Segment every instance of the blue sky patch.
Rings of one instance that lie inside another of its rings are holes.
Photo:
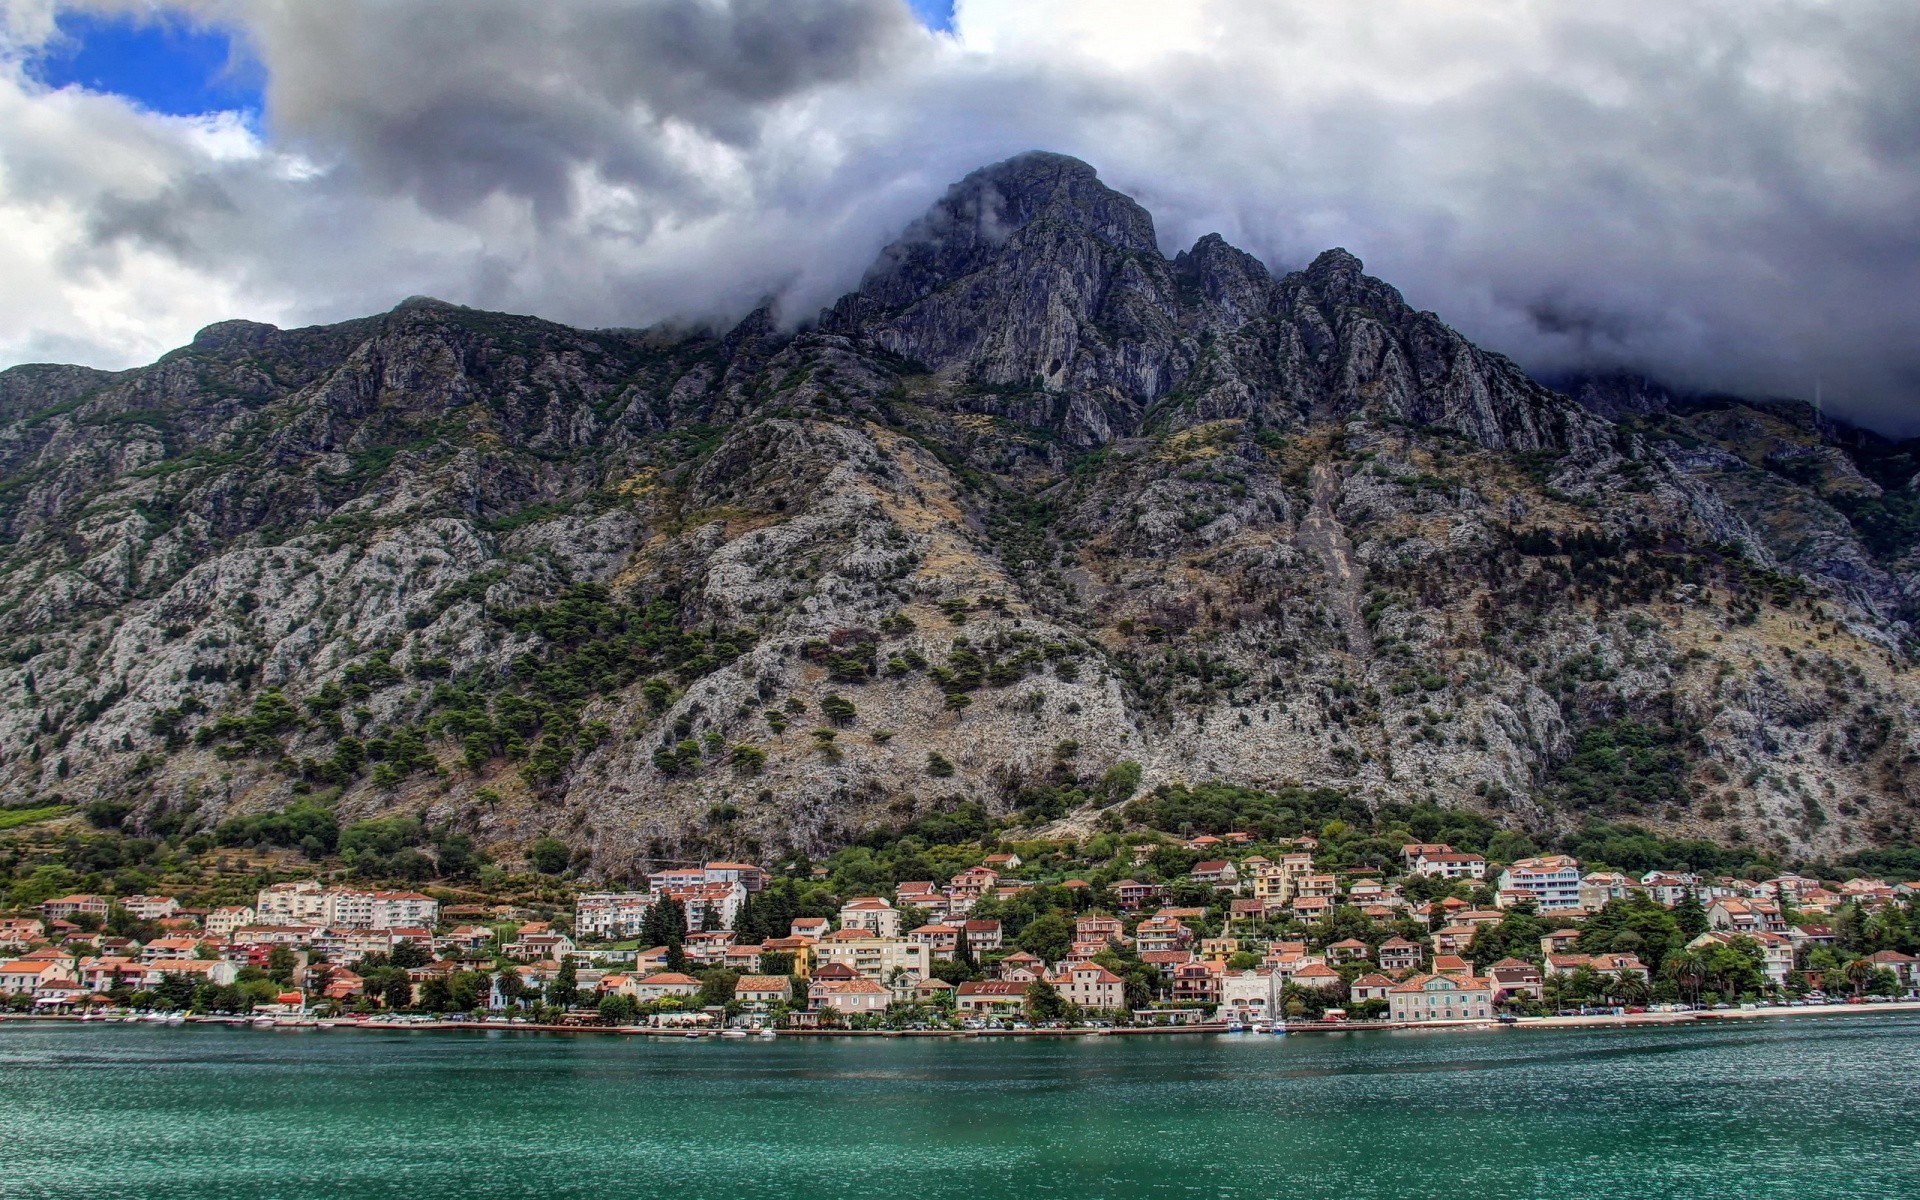
[[[174,18],[137,19],[64,13],[58,18],[61,36],[48,45],[34,67],[35,76],[52,88],[76,84],[93,91],[122,95],[153,111],[173,115],[194,115],[214,111],[259,109],[261,92],[259,74],[224,31]]]
[[[954,0],[908,0],[909,5],[927,27],[937,31],[950,31],[952,26]]]

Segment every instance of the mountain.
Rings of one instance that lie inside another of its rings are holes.
[[[1912,838],[1920,777],[1911,645],[1920,523],[1906,449],[1746,402],[1685,403],[1645,381],[1593,380],[1556,392],[1407,303],[1342,249],[1283,276],[1212,235],[1168,259],[1147,212],[1073,158],[1031,153],[969,175],[901,235],[851,293],[797,332],[759,311],[728,332],[586,330],[418,299],[366,320],[298,331],[227,321],[149,367],[116,373],[33,365],[0,373],[0,795],[86,805],[94,823],[206,844],[301,841],[302,814],[411,814],[511,859],[537,837],[561,838],[586,873],[616,879],[660,857],[815,850],[969,800],[1061,829],[1091,829],[1134,790],[1174,781],[1343,788],[1369,801],[1432,799],[1547,835],[1595,818],[1795,854],[1831,854]]]

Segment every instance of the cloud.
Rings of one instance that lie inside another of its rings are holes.
[[[176,8],[233,32],[264,70],[264,113],[251,117],[163,118],[109,97],[35,85],[32,49],[52,34],[49,0],[0,0],[0,272],[18,283],[0,297],[0,362],[56,354],[114,366],[147,360],[207,321],[236,314],[287,323],[354,316],[416,292],[593,325],[736,316],[768,294],[802,316],[853,284],[881,246],[967,169],[1033,147],[1080,155],[1153,211],[1168,250],[1215,229],[1283,270],[1340,243],[1420,304],[1536,370],[1628,366],[1690,386],[1808,395],[1885,426],[1920,432],[1920,221],[1920,83],[1905,59],[1920,39],[1920,9],[1895,0],[1727,0],[1570,6],[1547,0],[1374,0],[1365,6],[1274,0],[961,0],[948,35],[923,28],[901,0],[471,0],[456,6],[425,0],[183,0]]]

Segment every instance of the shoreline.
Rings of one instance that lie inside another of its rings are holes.
[[[1509,1024],[1490,1020],[1388,1022],[1305,1023],[1288,1028],[1285,1035],[1428,1031],[1448,1032],[1670,1026],[1813,1016],[1920,1013],[1920,1001],[1899,1001],[1880,1004],[1758,1007],[1747,1009],[1522,1018]],[[255,1028],[264,1031],[481,1032],[608,1035],[693,1040],[765,1040],[750,1032],[745,1038],[721,1038],[719,1031],[594,1025],[507,1024],[472,1021],[414,1021],[325,1019],[280,1020],[270,1026],[255,1026],[251,1017],[187,1016],[184,1024]],[[957,1040],[984,1038],[1077,1038],[1228,1034],[1227,1023],[1210,1022],[1178,1026],[1094,1029],[960,1030],[874,1030],[808,1029],[776,1030],[777,1038],[927,1038]],[[113,1017],[26,1013],[0,1015],[0,1029],[10,1023],[42,1023],[168,1026],[164,1023]],[[1247,1033],[1249,1038],[1266,1039],[1277,1035]]]

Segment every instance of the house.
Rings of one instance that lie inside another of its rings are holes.
[[[1280,984],[1268,971],[1228,972],[1221,977],[1220,1006],[1219,1016],[1223,1019],[1245,1022],[1269,1020],[1278,1009],[1277,1000]]]
[[[1626,875],[1618,872],[1606,872],[1594,871],[1584,876],[1578,886],[1579,906],[1590,911],[1597,911],[1610,901],[1624,898],[1638,889],[1637,884]]]
[[[1192,931],[1178,920],[1170,917],[1154,917],[1140,922],[1135,931],[1136,942],[1141,953],[1151,951],[1185,949],[1192,943]]]
[[[1796,968],[1792,941],[1784,935],[1764,932],[1740,933],[1711,929],[1687,943],[1687,949],[1699,949],[1707,946],[1728,944],[1736,937],[1750,937],[1761,947],[1763,972],[1770,984],[1784,986],[1790,973]]]
[[[1002,979],[963,983],[958,986],[955,996],[956,1008],[963,1013],[1017,1013],[1024,1007],[1027,982]]]
[[[1456,879],[1483,879],[1487,873],[1488,862],[1482,855],[1456,852],[1450,850],[1424,855],[1412,867],[1413,873],[1429,878]]]
[[[1124,910],[1134,911],[1152,904],[1156,904],[1166,896],[1167,890],[1164,885],[1143,883],[1129,879],[1113,884],[1110,889],[1118,906]]]
[[[1478,931],[1476,926],[1462,924],[1450,924],[1430,935],[1435,954],[1454,954],[1467,950]]]
[[[660,972],[640,979],[633,984],[635,998],[644,1003],[673,998],[684,998],[698,995],[702,985],[699,980],[680,972]]]
[[[1459,956],[1447,954],[1436,954],[1433,960],[1433,974],[1461,977],[1471,976],[1472,972],[1471,964]]]
[[[1163,978],[1171,980],[1177,967],[1196,960],[1192,951],[1181,949],[1144,951],[1138,955],[1143,963],[1154,968]]]
[[[103,920],[108,915],[112,902],[108,897],[94,894],[74,894],[43,902],[40,907],[43,914],[48,920],[70,920],[77,916],[89,916]]]
[[[1186,849],[1207,852],[1224,844],[1223,840],[1215,835],[1203,834],[1189,839],[1186,843]]]
[[[503,948],[507,957],[524,962],[548,959],[559,960],[576,952],[576,946],[572,938],[563,933],[553,930],[544,923],[532,923],[523,927],[516,939]]]
[[[204,923],[204,929],[209,936],[219,941],[228,941],[236,929],[253,924],[257,918],[256,910],[252,906],[239,905],[216,907],[208,913]]]
[[[141,895],[128,895],[119,901],[120,907],[134,919],[146,921],[159,921],[174,917],[180,912],[180,905],[175,898],[167,896]]]
[[[790,977],[782,975],[744,975],[737,981],[733,998],[743,1004],[762,1007],[790,1001],[792,994]]]
[[[1222,991],[1222,979],[1226,973],[1222,963],[1195,960],[1182,964],[1173,971],[1171,995],[1175,1002],[1202,1004],[1210,1007],[1219,1004]]]
[[[1048,966],[1042,959],[1026,951],[1017,951],[999,961],[998,968],[999,978],[1003,980],[1016,980],[1023,983],[1030,982],[1043,976]]]
[[[728,949],[733,945],[735,934],[727,931],[695,932],[687,934],[683,946],[683,953],[688,961],[703,966],[717,966],[725,963]]]
[[[901,913],[886,900],[876,897],[861,897],[848,901],[840,910],[839,916],[841,931],[864,930],[874,936],[882,938],[898,938],[901,932]]]
[[[201,981],[222,987],[233,984],[240,969],[234,964],[221,960],[179,959],[163,959],[143,963],[139,986],[148,989],[157,987],[170,975],[184,975],[198,977]]]
[[[1487,980],[1466,976],[1429,974],[1415,976],[1394,987],[1388,995],[1390,1018],[1396,1022],[1419,1023],[1438,1021],[1486,1019],[1493,1015],[1492,987]]]
[[[21,950],[44,938],[47,928],[42,921],[30,918],[0,919],[0,950]]]
[[[764,890],[769,878],[768,873],[762,868],[753,864],[734,862],[717,861],[706,863],[702,869],[704,881],[710,884],[725,884],[740,883],[750,895]]]
[[[157,938],[144,944],[141,948],[139,956],[144,963],[160,959],[180,959],[196,957],[202,943],[196,938]]]
[[[1698,896],[1700,887],[1699,876],[1687,873],[1660,871],[1649,871],[1642,876],[1640,882],[1642,888],[1659,904],[1671,908],[1689,895]]]
[[[790,935],[794,937],[805,937],[817,940],[826,936],[832,929],[831,920],[823,917],[797,917],[790,922]]]
[[[1712,930],[1733,933],[1784,932],[1785,928],[1778,905],[1769,901],[1731,897],[1719,897],[1707,909],[1708,928]]]
[[[1064,999],[1088,1011],[1116,1011],[1124,1008],[1124,979],[1103,967],[1089,962],[1064,968],[1050,982]]]
[[[1306,922],[1312,922],[1324,919],[1334,906],[1332,900],[1321,896],[1296,895],[1291,904],[1292,913],[1297,918]]]
[[[1544,998],[1544,986],[1540,970],[1533,964],[1521,959],[1509,957],[1494,963],[1488,970],[1487,978],[1493,988],[1495,1001],[1499,1002],[1517,996],[1529,996],[1537,1000]]]
[[[1349,938],[1329,944],[1326,949],[1330,960],[1343,963],[1365,960],[1371,953],[1371,949],[1366,942],[1356,938]]]
[[[1580,931],[1572,929],[1560,929],[1543,936],[1539,941],[1543,955],[1565,954],[1573,951],[1581,935]]]
[[[969,919],[961,923],[965,932],[969,949],[977,953],[987,953],[998,952],[1004,946],[1002,923],[997,919]]]
[[[1430,855],[1454,852],[1450,844],[1436,843],[1408,843],[1399,848],[1404,868],[1411,870],[1421,861]]]
[[[1379,973],[1369,973],[1354,980],[1349,987],[1349,1001],[1356,1004],[1376,1000],[1387,1000],[1390,992],[1397,985],[1395,980],[1387,975]]]
[[[983,859],[983,865],[995,871],[1003,874],[1010,871],[1016,870],[1023,865],[1023,859],[1016,853],[1007,852],[988,855]]]
[[[1383,970],[1395,972],[1419,968],[1423,961],[1424,954],[1420,946],[1406,939],[1396,936],[1380,944],[1377,951],[1377,961]]]
[[[1238,885],[1238,873],[1232,862],[1227,860],[1206,860],[1196,864],[1189,873],[1189,877],[1193,882],[1211,886],[1218,890],[1234,890]]]
[[[1292,974],[1290,982],[1300,987],[1328,991],[1337,995],[1343,1004],[1348,999],[1350,991],[1345,980],[1330,967],[1320,964],[1309,964]]]
[[[1891,950],[1881,950],[1867,956],[1868,960],[1876,967],[1890,971],[1903,986],[1910,988],[1920,985],[1920,958]]]
[[[1643,980],[1650,979],[1650,973],[1647,967],[1634,953],[1604,953],[1593,956],[1588,965],[1595,971],[1607,974],[1638,977]]]
[[[943,924],[928,924],[917,927],[907,933],[908,940],[927,947],[932,955],[940,957],[950,957],[956,952],[960,931],[959,926]]]
[[[56,982],[77,983],[76,972],[64,963],[38,960],[13,960],[0,964],[0,995],[32,996],[44,984]]]
[[[911,1000],[920,1003],[932,1003],[946,1006],[951,1004],[955,987],[943,980],[935,978],[920,981],[913,986]]]
[[[1505,869],[1498,880],[1498,891],[1532,898],[1541,913],[1580,909],[1580,863],[1566,854],[1519,859]]]
[[[817,976],[809,987],[808,996],[811,1007],[843,1016],[877,1014],[883,1012],[894,998],[888,988],[870,979],[840,980],[820,980]]]
[[[1266,912],[1284,911],[1292,899],[1301,880],[1313,874],[1312,854],[1301,852],[1288,852],[1280,855],[1277,859],[1259,866],[1253,871],[1253,897],[1266,902]]]

